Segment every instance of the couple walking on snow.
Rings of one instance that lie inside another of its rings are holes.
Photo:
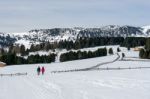
[[[42,73],[43,76],[45,72],[45,68],[43,66],[41,69],[39,65],[37,69],[37,73],[39,76],[41,71]]]

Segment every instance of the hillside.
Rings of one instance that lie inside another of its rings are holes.
[[[1,37],[0,45],[4,45],[6,46],[12,44],[24,44],[28,49],[31,45],[32,44],[39,44],[39,43],[47,41],[52,42],[57,42],[62,40],[73,41],[74,41],[82,37],[82,38],[85,37],[91,38],[96,37],[149,37],[150,35],[150,30],[149,26],[140,27],[128,26],[127,26],[109,25],[108,26],[104,26],[99,28],[62,28],[44,29],[38,29],[30,30],[29,32],[19,33],[0,33],[0,39]],[[9,44],[6,44],[7,43]]]

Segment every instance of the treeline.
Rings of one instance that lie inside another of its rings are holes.
[[[144,46],[146,42],[146,38],[144,37],[126,37],[128,38],[124,38],[123,42],[120,43],[120,46],[130,48],[131,47]]]
[[[0,61],[4,62],[8,65],[27,64],[42,63],[50,63],[55,61],[55,57],[56,55],[55,54],[51,54],[47,56],[45,55],[39,56],[41,55],[36,54],[38,55],[33,55],[29,56],[26,58],[20,57],[22,56],[17,56],[16,53],[4,53],[6,54],[1,54],[0,59]]]
[[[65,53],[61,54],[60,59],[61,62],[75,60],[80,59],[84,59],[96,57],[105,56],[107,55],[107,49],[106,48],[102,48],[100,49],[99,49],[93,52],[91,51],[87,51],[89,52],[85,51],[81,52],[81,51],[74,52],[72,51]]]
[[[119,37],[98,37],[94,38],[81,38],[75,41],[76,42],[70,41],[66,41],[66,40],[58,42],[59,43],[55,42],[54,43],[46,42],[42,43],[38,45],[34,45],[32,44],[30,49],[27,50],[31,52],[42,50],[47,50],[45,51],[52,50],[53,50],[57,48],[60,49],[68,49],[66,50],[74,49],[78,49],[92,47],[98,46],[113,45],[119,45],[123,47],[127,47],[130,48],[128,47],[144,46],[145,42],[146,42],[146,38],[142,37],[125,37],[127,38]]]
[[[145,47],[141,49],[139,53],[139,57],[145,59],[150,59],[150,38],[147,38],[145,45]]]
[[[38,55],[32,55],[28,56],[27,60],[29,64],[38,63],[48,63],[55,62],[55,58],[56,54],[44,55],[41,56],[37,54]]]
[[[58,42],[45,42],[35,45],[33,43],[29,49],[26,49],[24,45],[18,46],[20,45],[14,45],[12,44],[9,48],[9,52],[12,53],[18,53],[22,55],[20,56],[24,56],[29,54],[29,52],[33,52],[43,50],[47,51],[51,50],[55,51],[55,49],[66,49],[68,50],[73,49],[77,49],[93,47],[97,46],[114,45],[119,45],[123,47],[129,47],[127,48],[139,46],[144,46],[146,42],[146,38],[142,37],[125,37],[127,38],[119,37],[98,37],[94,38],[81,38],[75,41],[76,42],[70,41],[66,41],[66,40]]]

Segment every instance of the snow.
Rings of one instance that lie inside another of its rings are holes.
[[[23,37],[25,35],[29,35],[29,33],[27,32],[16,32],[12,33],[8,33],[8,34],[16,36],[20,36]]]
[[[114,60],[117,56],[115,53],[114,55],[110,55],[108,56],[88,59],[72,61],[60,63],[42,64],[21,65],[7,66],[9,67],[0,68],[0,74],[6,74],[22,72],[21,73],[27,72],[28,74],[27,76],[23,75],[24,76],[4,76],[0,77],[0,99],[118,99],[118,97],[121,99],[150,99],[150,93],[149,95],[150,85],[150,69],[140,69],[118,70],[106,70],[82,71],[78,72],[56,73],[51,73],[52,71],[57,70],[64,70],[90,67],[95,65],[101,63]],[[150,67],[149,62],[139,61],[120,61],[122,60],[112,63],[100,66],[99,68],[112,67],[130,67],[128,66],[134,67],[145,66]],[[45,75],[37,76],[36,71],[37,66],[45,66],[46,70],[46,71]],[[138,53],[138,52],[124,50],[127,59],[128,58],[133,57],[137,57]]]
[[[37,51],[35,52],[31,52],[30,51],[29,56],[32,55],[37,55],[37,54],[41,56],[44,55],[48,55],[52,52],[50,51],[46,52],[48,51]]]
[[[15,44],[24,45],[27,50],[28,47],[28,50],[31,46],[31,45],[30,41],[21,39],[21,40],[16,41]]]
[[[149,29],[150,31],[150,26],[145,26],[141,27],[143,28],[143,33],[146,35],[148,31]],[[148,36],[149,36],[149,35],[148,34]]]
[[[6,65],[6,63],[0,61],[0,64],[2,64]]]

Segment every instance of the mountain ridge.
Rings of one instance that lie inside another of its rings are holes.
[[[5,42],[7,42],[8,37],[9,39],[13,39],[9,41],[13,41],[12,43],[16,44],[20,44],[29,43],[26,45],[30,45],[34,43],[38,43],[47,41],[52,42],[58,42],[62,40],[73,41],[74,41],[82,37],[86,37],[90,38],[97,37],[150,37],[150,26],[137,27],[126,25],[122,26],[116,25],[106,25],[108,26],[104,26],[97,28],[84,28],[80,27],[68,28],[61,28],[43,29],[34,29],[27,32],[19,33],[0,33],[0,43]]]

